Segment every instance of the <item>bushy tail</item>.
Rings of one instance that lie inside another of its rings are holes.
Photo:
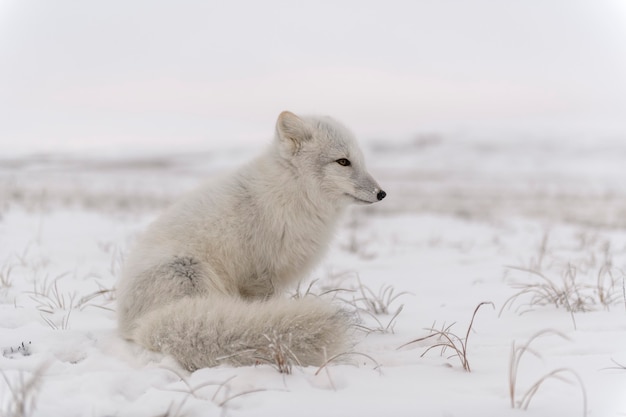
[[[221,297],[184,298],[149,313],[139,319],[132,338],[148,349],[173,355],[185,368],[192,370],[227,363],[237,366],[268,362],[272,362],[279,348],[292,364],[321,366],[328,358],[349,348],[350,318],[345,312],[326,302],[312,297],[294,300],[276,298],[264,301],[246,301],[242,299]]]

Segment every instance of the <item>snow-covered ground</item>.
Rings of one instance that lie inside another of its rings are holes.
[[[312,294],[338,289],[323,295],[356,310],[361,319],[353,352],[319,369],[294,367],[290,375],[280,374],[272,365],[238,368],[223,366],[186,373],[170,358],[144,350],[120,339],[116,333],[114,286],[126,252],[136,237],[166,205],[207,177],[246,160],[255,150],[223,149],[214,152],[167,155],[43,155],[0,159],[0,384],[0,416],[9,416],[296,416],[618,416],[626,414],[626,157],[626,138],[503,137],[460,134],[456,135],[424,135],[403,143],[370,142],[367,149],[370,170],[389,194],[382,203],[349,211],[323,264],[310,276]],[[465,356],[468,372],[453,349],[428,348],[451,341]],[[480,302],[492,302],[481,306],[468,332],[473,313]],[[377,296],[379,309],[387,307],[387,313],[372,312]],[[299,288],[300,297],[307,291],[308,281]],[[546,377],[536,391],[532,385]]]

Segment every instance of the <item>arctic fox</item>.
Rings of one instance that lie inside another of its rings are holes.
[[[275,138],[267,151],[229,176],[210,183],[193,192],[169,209],[149,227],[127,259],[118,288],[118,315],[121,335],[149,349],[169,354],[190,370],[227,363],[233,365],[250,365],[272,358],[272,342],[281,341],[297,365],[321,365],[327,358],[348,348],[351,319],[346,312],[323,300],[314,298],[290,299],[280,297],[286,288],[302,279],[320,259],[327,248],[340,214],[351,203],[375,203],[387,195],[366,170],[362,154],[352,134],[335,120],[325,117],[299,117],[288,111],[278,116]]]

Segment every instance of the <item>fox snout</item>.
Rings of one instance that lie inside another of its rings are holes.
[[[377,202],[382,200],[386,197],[387,193],[380,188],[372,179],[370,183],[374,183],[372,188],[368,187],[358,188],[354,194],[350,194],[357,202],[369,204]]]

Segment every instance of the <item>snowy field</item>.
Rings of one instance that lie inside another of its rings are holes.
[[[293,366],[291,374],[280,374],[272,363],[240,368],[224,366],[186,373],[170,358],[144,350],[120,339],[116,334],[115,283],[128,248],[151,220],[170,202],[202,181],[250,158],[255,150],[232,149],[164,155],[51,155],[0,157],[0,416],[90,416],[177,417],[188,416],[579,416],[602,417],[626,415],[626,142],[623,137],[488,136],[461,134],[424,135],[403,143],[369,142],[367,152],[370,171],[389,195],[381,204],[350,209],[324,262],[292,296],[324,296],[354,311],[360,318],[354,350],[320,368]]]

